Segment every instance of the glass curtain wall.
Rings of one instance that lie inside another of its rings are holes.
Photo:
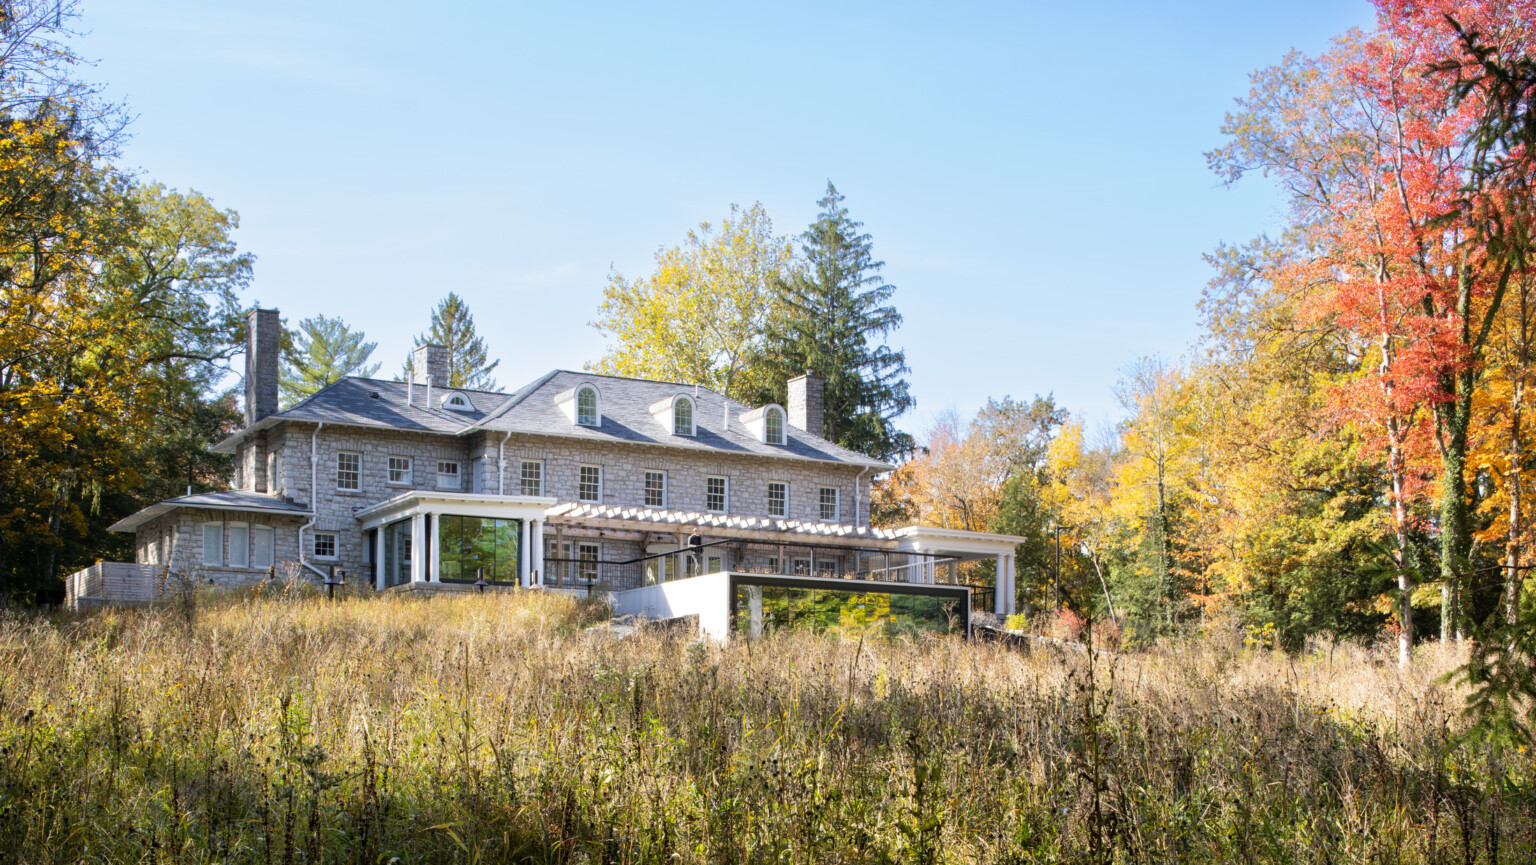
[[[411,581],[412,540],[411,519],[405,519],[384,526],[384,553],[382,565],[384,569],[384,583],[385,587],[402,585]]]
[[[952,597],[871,591],[867,592],[829,589],[738,584],[732,601],[737,634],[754,636],[781,628],[799,628],[819,632],[858,634],[876,630],[889,636],[912,635],[928,633],[964,633],[966,627],[964,605]]]
[[[445,515],[437,517],[439,537],[439,570],[441,581],[475,582],[481,573],[489,583],[517,584],[519,580],[522,520]]]

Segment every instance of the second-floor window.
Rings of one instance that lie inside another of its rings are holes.
[[[520,471],[520,491],[523,496],[543,496],[542,476],[543,462],[538,460],[522,460]]]
[[[648,507],[666,507],[666,472],[647,470],[645,474],[644,495],[644,504]]]
[[[767,502],[768,515],[776,517],[785,517],[787,513],[787,482],[770,482],[768,485]]]
[[[839,519],[839,490],[834,487],[820,487],[820,519],[827,521],[835,521]]]
[[[355,491],[360,489],[360,479],[361,453],[341,452],[337,456],[337,489]]]
[[[411,457],[403,457],[389,456],[388,470],[389,484],[408,485],[412,483],[413,468]]]
[[[437,471],[437,489],[461,489],[461,478],[460,463],[453,461],[439,461]]]
[[[706,491],[705,502],[706,510],[712,512],[726,512],[728,507],[728,479],[724,477],[708,477],[706,483]]]
[[[600,466],[588,465],[582,465],[579,471],[578,500],[588,502],[601,502],[602,486],[602,471]]]

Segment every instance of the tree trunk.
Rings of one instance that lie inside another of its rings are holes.
[[[1468,357],[1462,369],[1442,375],[1442,386],[1452,396],[1451,400],[1436,407],[1437,429],[1442,461],[1441,483],[1440,570],[1442,582],[1442,607],[1441,640],[1446,642],[1454,635],[1458,641],[1464,638],[1462,603],[1463,586],[1462,565],[1469,556],[1469,521],[1465,472],[1475,372]],[[1457,310],[1460,320],[1460,342],[1469,352],[1474,350],[1470,324],[1471,280],[1464,266],[1459,268]]]

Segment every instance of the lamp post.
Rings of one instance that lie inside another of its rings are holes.
[[[335,565],[330,565],[328,574],[323,584],[327,587],[329,601],[334,599],[334,594],[336,586],[341,584],[341,580],[338,577],[338,572]]]
[[[484,578],[483,573],[483,567],[477,569],[477,580],[474,584],[482,595],[483,594],[488,583]]]
[[[1076,527],[1058,525],[1054,526],[1055,544],[1055,572],[1053,578],[1053,610],[1060,610],[1060,583],[1061,561],[1060,532],[1064,529],[1071,530]]]

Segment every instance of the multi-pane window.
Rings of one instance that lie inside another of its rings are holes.
[[[223,523],[204,523],[203,528],[203,565],[223,565]]]
[[[577,547],[578,575],[580,579],[588,581],[596,580],[599,575],[600,545],[595,543],[579,543]]]
[[[694,435],[693,416],[693,405],[691,400],[685,397],[676,398],[673,408],[674,412],[674,434],[681,435]]]
[[[787,482],[769,482],[768,487],[767,504],[769,516],[782,517],[787,516]]]
[[[413,481],[413,472],[412,459],[408,457],[391,456],[388,460],[388,483],[393,484],[410,485]]]
[[[834,487],[821,487],[819,500],[820,512],[820,519],[828,521],[835,521],[839,519],[839,490]]]
[[[461,477],[460,464],[455,461],[439,461],[437,465],[437,489],[461,489]]]
[[[263,526],[254,526],[251,530],[253,556],[250,564],[256,568],[269,568],[274,562],[274,531],[271,527]]]
[[[538,460],[522,460],[520,471],[520,491],[523,496],[543,496],[542,476],[543,462]]]
[[[765,438],[768,444],[784,445],[784,420],[783,413],[776,408],[768,410],[765,416]]]
[[[666,472],[647,470],[645,474],[644,487],[644,504],[648,507],[666,507]]]
[[[578,391],[576,399],[577,405],[577,423],[581,425],[594,426],[598,425],[598,396],[596,390],[590,387],[583,387]]]
[[[579,468],[578,497],[579,501],[596,502],[601,501],[602,485],[602,474],[600,466],[584,465]]]
[[[712,512],[726,512],[728,505],[728,480],[724,477],[707,477],[705,501],[706,510]]]
[[[313,555],[317,558],[335,558],[337,554],[337,536],[332,533],[315,533],[313,537]]]
[[[235,567],[249,567],[249,526],[244,523],[230,523],[227,528],[229,549],[229,565]]]
[[[341,452],[337,456],[337,471],[336,475],[337,489],[354,491],[360,489],[361,471],[361,453]]]

